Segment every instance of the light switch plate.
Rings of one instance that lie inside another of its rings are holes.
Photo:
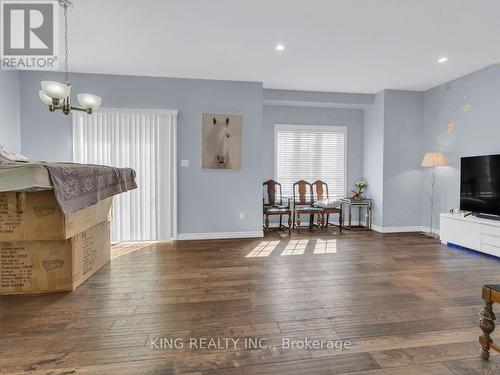
[[[189,160],[185,159],[182,159],[181,162],[181,167],[189,167]]]

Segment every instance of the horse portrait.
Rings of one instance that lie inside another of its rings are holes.
[[[203,133],[202,165],[203,169],[240,169],[241,147],[241,115],[233,115],[204,113],[202,123]]]

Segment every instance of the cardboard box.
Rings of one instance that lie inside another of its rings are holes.
[[[92,228],[69,239],[56,241],[34,241],[0,242],[0,294],[21,294],[66,291],[71,291],[80,285],[101,268],[110,261],[110,222]]]
[[[59,207],[52,191],[31,192],[33,193],[6,192],[0,193],[0,241],[22,241],[55,240],[67,239],[99,224],[109,221],[111,217],[112,198],[108,198],[94,205],[75,212],[65,217]]]

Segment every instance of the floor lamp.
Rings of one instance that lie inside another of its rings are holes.
[[[436,177],[436,167],[442,166],[446,166],[447,162],[444,156],[441,152],[429,152],[424,155],[420,166],[427,167],[432,167],[432,180],[430,200],[431,209],[430,212],[430,232],[424,234],[428,237],[433,238],[439,237],[433,233],[433,219],[434,197],[434,192]]]

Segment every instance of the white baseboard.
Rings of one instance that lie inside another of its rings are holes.
[[[177,240],[194,240],[217,239],[227,239],[250,238],[258,238],[263,237],[263,230],[259,231],[255,231],[235,232],[223,232],[201,233],[185,233],[177,235]]]
[[[373,225],[372,224],[372,229],[380,233],[393,233],[414,232],[430,232],[430,228],[429,227],[421,226],[402,226],[388,227],[384,227]],[[438,235],[439,235],[439,230],[434,228],[432,232]]]
[[[393,233],[416,232],[430,232],[430,228],[423,226],[405,226],[383,227],[375,225],[372,225],[372,230],[381,233]],[[278,225],[277,223],[270,223],[270,228],[276,229]],[[358,220],[353,220],[351,225],[359,225]],[[439,230],[434,228],[432,233],[439,235]],[[330,222],[330,224],[338,225],[338,222]],[[308,221],[304,221],[304,226],[308,225]]]
[[[263,231],[247,231],[243,232],[223,232],[201,233],[188,233],[178,234],[176,240],[194,240],[217,239],[259,238],[264,237]],[[407,226],[385,227],[374,225],[372,225],[372,230],[381,233],[393,233],[416,232],[430,232],[430,228],[423,226]],[[433,229],[433,233],[439,235],[439,229]],[[270,225],[270,228],[276,228],[276,226]]]
[[[413,232],[419,232],[423,231],[423,227],[419,226],[401,226],[387,227],[383,227],[375,225],[372,225],[372,229],[380,233],[392,233]]]

